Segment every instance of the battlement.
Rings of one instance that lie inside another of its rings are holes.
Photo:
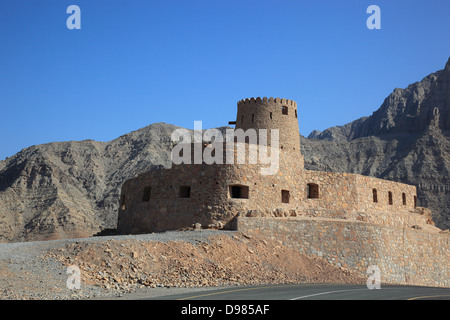
[[[276,97],[278,98],[269,97],[271,98],[266,97],[260,98],[262,97],[256,97],[258,98],[251,97],[253,98],[249,98],[243,99],[238,102],[238,106],[244,105],[255,104],[263,104],[268,103],[273,104],[277,104],[289,106],[297,107],[297,103],[295,101],[288,99],[280,98]]]

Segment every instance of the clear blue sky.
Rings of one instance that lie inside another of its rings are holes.
[[[305,137],[314,129],[323,130],[334,125],[342,125],[363,116],[371,115],[395,87],[402,88],[443,67],[450,55],[450,0],[374,0],[312,1],[290,0],[162,0],[158,1],[116,0],[0,0],[0,161],[31,145],[57,141],[93,139],[107,141],[155,122],[164,122],[192,129],[194,120],[202,120],[204,129],[221,126],[235,119],[237,101],[244,98],[270,96],[292,99],[298,102],[300,131]],[[366,27],[367,7],[373,3],[381,8],[381,30],[370,30]],[[66,8],[73,3],[81,8],[81,30],[68,30]]]

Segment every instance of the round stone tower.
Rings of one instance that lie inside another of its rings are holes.
[[[255,129],[258,135],[258,144],[259,142],[259,129],[267,129],[267,144],[271,146],[271,137],[270,133],[271,129],[279,129],[279,146],[282,151],[292,151],[300,154],[300,141],[298,120],[297,113],[297,102],[286,99],[267,97],[261,98],[257,98],[245,99],[238,102],[238,107],[237,116],[235,124],[235,129],[242,129],[245,131],[249,129]]]

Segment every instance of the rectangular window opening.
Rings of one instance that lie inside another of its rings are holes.
[[[374,203],[378,203],[377,190],[378,189],[374,189],[372,190],[373,194],[373,201]]]
[[[308,183],[307,186],[307,197],[312,199],[316,198],[319,198],[319,186],[317,184],[313,183]]]
[[[402,203],[405,207],[406,205],[406,194],[404,193],[402,193]]]
[[[389,205],[393,205],[393,198],[392,193],[390,190],[388,193],[388,197]]]
[[[288,115],[288,107],[286,106],[282,106],[282,114],[284,115]]]
[[[151,191],[151,187],[145,187],[143,191],[142,197],[142,201],[145,202],[146,202],[150,201]]]
[[[179,189],[179,197],[182,198],[190,198],[191,192],[191,187],[189,186],[181,186]]]
[[[244,199],[248,199],[249,197],[249,188],[248,186],[240,185],[230,185],[229,188],[229,192],[230,198]]]

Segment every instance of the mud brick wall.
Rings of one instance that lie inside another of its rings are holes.
[[[395,228],[355,221],[346,221],[334,219],[314,218],[270,218],[238,217],[238,230],[248,234],[261,234],[295,248],[302,252],[315,255],[324,259],[336,266],[355,272],[366,278],[367,267],[371,265],[377,265],[381,271],[381,283],[387,283],[431,286],[450,287],[450,236],[443,234],[434,234],[421,231],[403,228]]]

